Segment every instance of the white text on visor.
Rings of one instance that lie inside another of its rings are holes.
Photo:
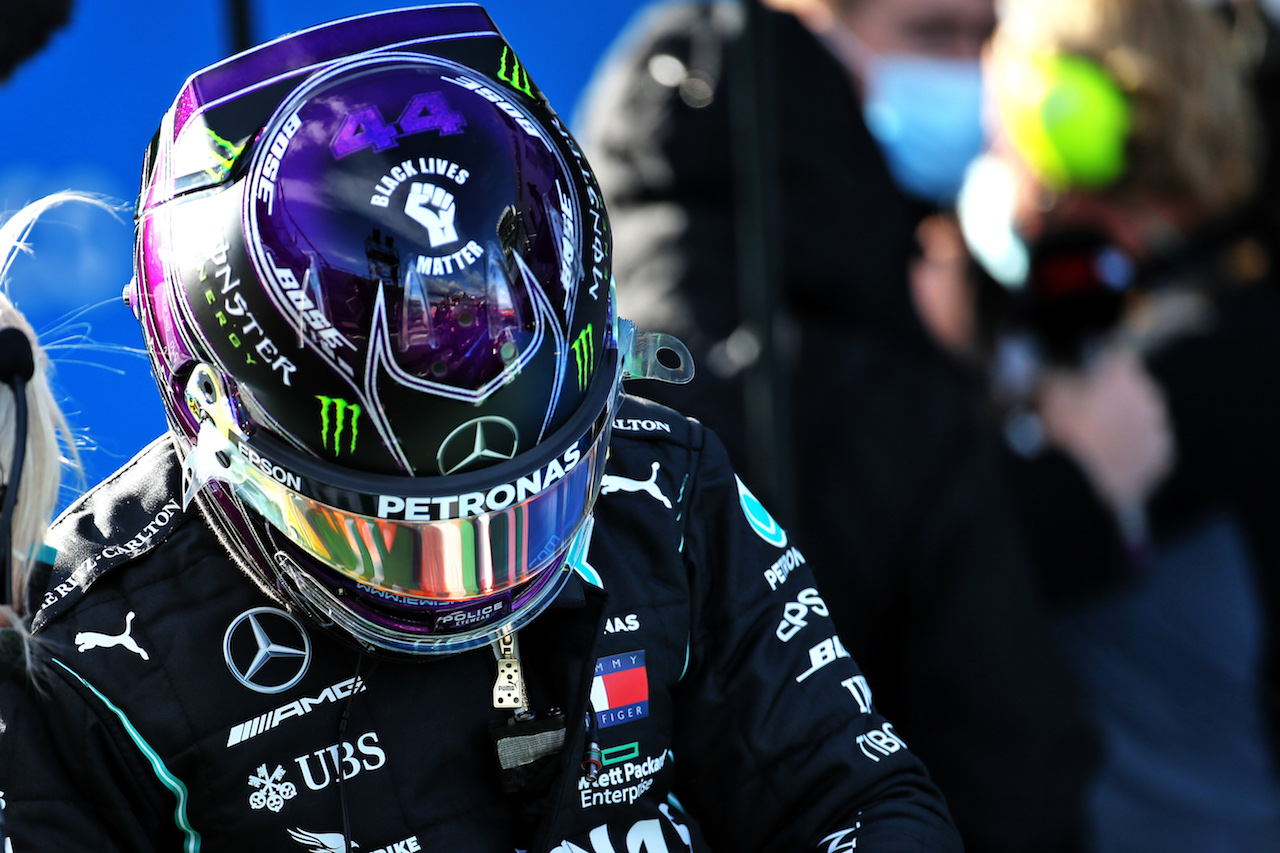
[[[350,512],[316,501],[293,490],[250,461],[241,444],[226,437],[210,420],[202,422],[196,444],[185,461],[184,505],[209,482],[220,482],[304,552],[345,577],[387,592],[437,601],[460,601],[510,589],[534,577],[558,557],[584,520],[603,473],[609,430],[602,430],[584,454],[579,448],[585,438],[574,443],[552,463],[512,483],[502,483],[482,492],[426,497],[378,496],[379,518]]]

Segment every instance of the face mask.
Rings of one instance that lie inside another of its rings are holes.
[[[869,64],[864,113],[868,128],[879,143],[897,184],[907,193],[942,204],[952,204],[962,184],[966,168],[983,147],[981,70],[977,60],[943,59],[902,54],[878,56]]]
[[[879,144],[897,185],[909,194],[944,205],[954,204],[969,163],[982,150],[985,140],[982,122],[982,76],[978,60],[937,58],[912,54],[875,54],[847,26],[836,20],[823,33],[824,40],[846,67],[861,80],[865,93],[863,111],[868,128]]]

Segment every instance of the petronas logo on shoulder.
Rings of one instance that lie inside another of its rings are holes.
[[[316,399],[321,403],[321,425],[323,446],[327,449],[332,449],[335,458],[341,454],[344,434],[349,434],[347,452],[354,453],[357,445],[358,435],[358,420],[362,410],[358,404],[350,403],[344,399],[317,395]]]

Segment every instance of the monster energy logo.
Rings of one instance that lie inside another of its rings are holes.
[[[343,399],[317,395],[316,399],[321,402],[322,441],[323,445],[328,450],[330,443],[330,409],[334,410],[332,441],[335,458],[340,454],[342,437],[346,424],[348,413],[350,414],[350,435],[348,453],[355,453],[358,436],[358,419],[361,413],[361,408],[358,404],[350,403]]]
[[[230,170],[245,147],[244,143],[237,146],[221,137],[211,129],[205,128],[212,144],[212,154],[218,164],[206,170],[213,177],[220,180],[225,173]]]
[[[585,390],[594,366],[594,354],[592,334],[593,330],[593,325],[589,323],[574,341],[572,347],[576,359],[579,390]]]
[[[504,45],[498,74],[499,78],[527,96],[532,97],[532,85],[528,75],[514,53]]]

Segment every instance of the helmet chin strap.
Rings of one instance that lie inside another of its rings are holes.
[[[492,645],[497,662],[498,673],[493,690],[493,706],[497,709],[511,709],[516,719],[520,719],[528,713],[527,702],[517,636],[515,630],[504,633],[496,639]]]

